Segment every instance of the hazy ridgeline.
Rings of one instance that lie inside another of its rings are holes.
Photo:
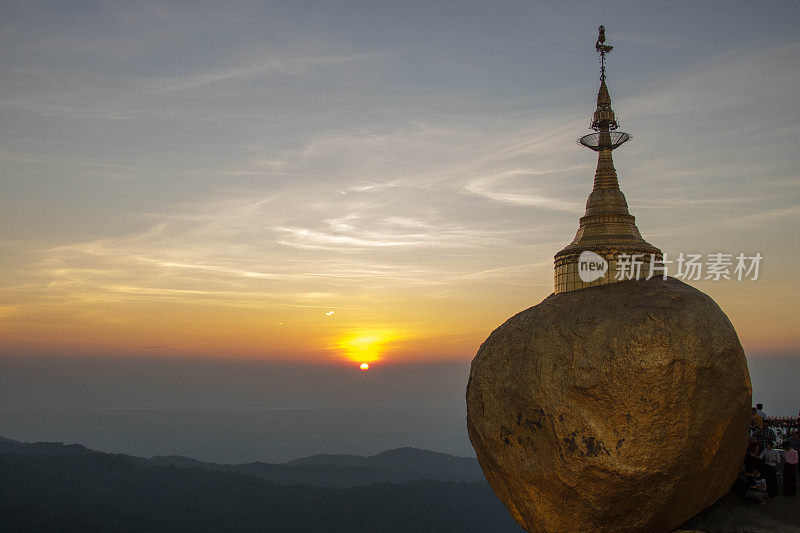
[[[175,454],[215,462],[282,461],[319,453],[373,454],[406,445],[465,456],[474,454],[466,436],[464,394],[469,368],[468,362],[375,364],[368,372],[360,372],[353,366],[237,360],[187,359],[142,357],[92,358],[2,357],[0,361],[0,434],[19,440],[78,442],[95,449],[146,456]],[[800,372],[800,358],[764,355],[749,358],[754,395],[771,415],[796,414],[795,382]]]
[[[67,446],[56,443],[27,444],[0,439],[0,531],[290,531],[395,532],[416,531],[439,532],[511,532],[519,530],[483,479],[476,460],[411,449],[392,450],[373,457],[319,456],[288,464],[253,464],[233,465],[205,464],[179,457],[152,459],[102,453],[76,445]]]

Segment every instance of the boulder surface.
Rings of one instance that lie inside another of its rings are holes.
[[[488,482],[519,524],[529,532],[604,531],[669,531],[717,500],[731,488],[739,472],[747,445],[751,400],[751,386],[744,353],[731,322],[710,297],[688,285],[672,278],[623,282],[554,295],[509,319],[488,337],[473,360],[466,393],[468,434]]]

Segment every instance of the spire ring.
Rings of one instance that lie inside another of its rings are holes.
[[[594,151],[599,151],[605,149],[613,150],[626,142],[632,138],[630,134],[624,132],[614,131],[609,132],[598,132],[585,135],[578,140],[578,143]]]

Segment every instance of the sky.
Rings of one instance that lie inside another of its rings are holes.
[[[678,253],[763,255],[758,280],[701,280],[690,283],[714,298],[734,324],[751,363],[775,374],[798,357],[800,177],[799,121],[800,75],[797,2],[656,2],[619,0],[610,2],[4,2],[0,40],[0,355],[13,358],[244,359],[354,370],[363,361],[372,365],[467,364],[488,334],[510,316],[541,301],[553,291],[553,255],[573,239],[592,181],[597,156],[574,142],[588,130],[597,90],[598,64],[594,46],[598,24],[605,24],[609,44],[608,81],[620,126],[635,138],[614,153],[621,185],[644,238],[674,258]]]

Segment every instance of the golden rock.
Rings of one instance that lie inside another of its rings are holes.
[[[750,413],[751,387],[744,353],[731,322],[709,296],[675,279],[657,279],[621,282],[557,294],[509,319],[488,337],[473,360],[466,396],[468,433],[488,482],[519,524],[529,532],[585,532],[670,531],[726,493],[736,479],[746,449]]]

